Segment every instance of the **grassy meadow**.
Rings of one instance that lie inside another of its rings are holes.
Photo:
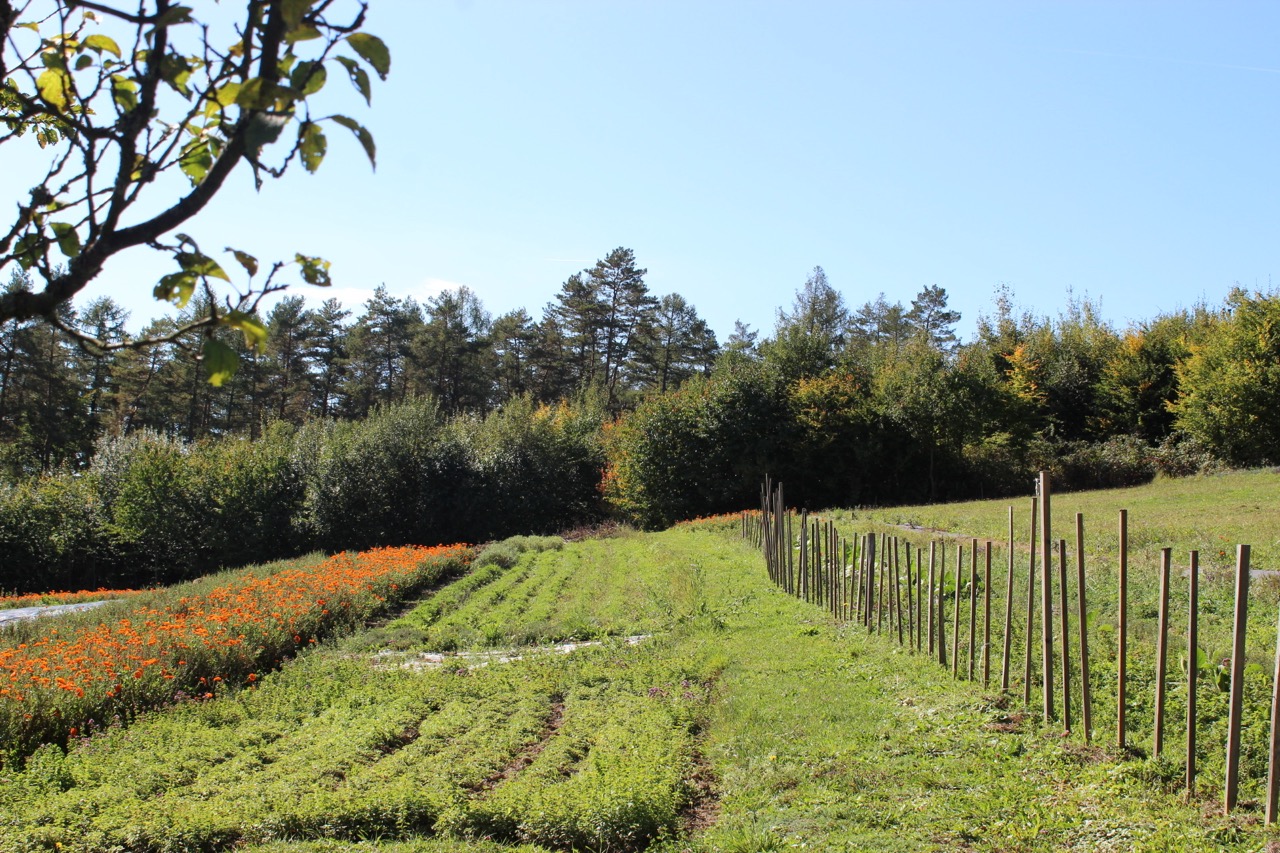
[[[627,531],[579,542],[532,536],[491,546],[461,576],[440,578],[389,618],[304,647],[250,684],[149,711],[36,751],[0,774],[0,851],[250,851],[258,853],[634,850],[746,853],[800,848],[827,850],[1258,850],[1280,837],[1260,824],[1270,672],[1249,671],[1243,804],[1230,817],[1220,814],[1223,695],[1206,678],[1201,686],[1202,779],[1194,797],[1181,792],[1179,685],[1170,690],[1170,743],[1160,760],[1147,757],[1150,607],[1134,603],[1132,751],[1109,748],[1106,717],[1106,547],[1100,540],[1090,559],[1098,736],[1092,745],[1037,721],[1038,704],[951,677],[950,670],[770,585],[759,553],[738,539],[735,519],[683,525],[654,535]],[[1252,520],[1233,503],[1220,513],[1244,530],[1274,534],[1274,474],[1255,473],[1057,498],[1054,524],[1062,531],[1074,498],[1098,514],[1124,499],[1133,522],[1183,533],[1165,544],[1185,551],[1214,525],[1184,504],[1215,505],[1205,497],[1161,501],[1161,490],[1223,486],[1239,503],[1259,506]],[[839,515],[843,532],[910,520],[999,541],[1008,502]],[[1255,621],[1274,644],[1275,589],[1258,584]],[[1223,593],[1206,582],[1204,609],[1216,613]],[[569,640],[593,642],[567,654],[548,645]],[[1146,602],[1147,585],[1134,583],[1135,602]],[[1266,660],[1267,644],[1259,640],[1250,656]],[[464,653],[502,649],[501,659]]]

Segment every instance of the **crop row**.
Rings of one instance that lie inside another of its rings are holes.
[[[670,607],[675,588],[685,586],[697,567],[682,567],[661,572],[637,572],[636,554],[657,548],[632,534],[586,541],[564,551],[526,553],[508,570],[489,564],[443,590],[387,626],[384,636],[402,648],[414,646],[436,651],[483,647],[532,645],[569,640],[596,639],[662,630],[678,617]],[[664,554],[643,555],[661,560]]]
[[[9,767],[43,743],[66,741],[116,721],[128,721],[144,709],[188,697],[211,699],[227,684],[251,684],[287,657],[329,635],[355,628],[391,603],[459,568],[472,554],[466,546],[406,547],[339,554],[312,565],[283,564],[278,570],[260,574],[246,572],[215,586],[203,585],[195,594],[181,595],[179,591],[137,598],[133,607],[118,606],[109,619],[50,624],[9,634],[0,650],[0,748]]]
[[[696,668],[656,642],[645,647],[605,646],[569,656],[543,655],[476,669],[374,669],[367,661],[324,650],[302,656],[250,688],[144,717],[134,725],[74,742],[66,753],[57,745],[44,746],[29,759],[26,770],[0,782],[0,810],[11,816],[0,829],[0,850],[224,850],[251,842],[315,838],[408,838],[431,833],[600,849],[632,849],[677,830],[680,810],[688,802],[695,730],[705,714],[709,694]]]

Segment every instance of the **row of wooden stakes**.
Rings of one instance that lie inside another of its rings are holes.
[[[832,521],[786,509],[782,486],[765,480],[759,512],[743,512],[741,535],[763,550],[770,579],[789,594],[827,609],[836,619],[857,624],[937,660],[957,678],[977,679],[990,686],[992,678],[992,540],[956,542],[949,649],[946,610],[947,539],[933,538],[926,549],[885,533],[842,536]],[[1032,504],[1022,684],[1023,703],[1032,703],[1035,617],[1040,616],[1041,676],[1039,681],[1045,723],[1056,721],[1055,665],[1061,663],[1062,723],[1069,734],[1073,719],[1067,541],[1056,542],[1058,602],[1055,608],[1049,477],[1041,472]],[[1235,612],[1231,666],[1224,810],[1231,811],[1238,801],[1250,547],[1242,544],[1237,549]],[[1126,749],[1128,602],[1128,516],[1119,510],[1116,747]],[[1193,794],[1196,784],[1196,699],[1199,578],[1198,553],[1192,550],[1189,563],[1188,647],[1185,786]],[[1075,514],[1075,565],[1078,668],[1081,701],[1078,721],[1086,743],[1093,735],[1086,609],[1083,515]],[[1161,551],[1152,757],[1161,755],[1165,741],[1171,549]],[[1278,642],[1265,822],[1274,824],[1280,808],[1280,649]],[[1012,678],[1014,596],[1005,595],[999,689],[1009,692]],[[1014,511],[1010,506],[1006,590],[1013,590],[1015,580]],[[1053,613],[1060,613],[1061,656],[1054,655]],[[968,588],[967,631],[962,644],[962,589]],[[1037,609],[1037,533],[1041,574]]]

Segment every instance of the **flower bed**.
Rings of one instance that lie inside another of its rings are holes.
[[[128,721],[141,710],[188,698],[209,698],[229,685],[253,684],[262,671],[273,669],[286,657],[320,639],[352,629],[407,594],[440,579],[469,560],[473,551],[464,545],[433,547],[407,546],[339,554],[307,567],[290,567],[261,577],[247,572],[197,595],[178,597],[159,595],[142,601],[132,613],[109,622],[89,622],[63,629],[53,624],[37,638],[0,648],[0,751],[10,766],[43,743],[79,736],[107,723]]]

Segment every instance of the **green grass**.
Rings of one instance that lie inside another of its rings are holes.
[[[1280,835],[1260,826],[1258,762],[1266,759],[1263,714],[1249,716],[1243,808],[1228,818],[1218,814],[1221,699],[1205,684],[1204,776],[1196,798],[1183,800],[1178,762],[1094,748],[1040,725],[1015,699],[951,678],[949,670],[787,595],[769,584],[759,553],[736,540],[733,523],[685,526],[658,534],[628,534],[521,554],[510,567],[479,566],[401,618],[419,621],[414,645],[442,625],[480,647],[571,636],[589,624],[598,636],[653,635],[635,647],[613,640],[566,655],[526,649],[522,660],[476,667],[406,668],[378,663],[366,652],[391,626],[301,656],[251,689],[145,715],[134,725],[36,753],[24,771],[0,780],[0,850],[249,850],[258,853],[326,853],[342,849],[415,853],[577,850],[735,853],[800,848],[827,850],[1258,850]],[[1270,678],[1253,672],[1246,682],[1252,707],[1265,705]],[[1135,655],[1135,685],[1150,677],[1145,655]]]
[[[1251,544],[1253,568],[1280,570],[1280,471],[1257,470],[1158,480],[1150,485],[1121,489],[1052,494],[1051,503],[1054,518],[1053,539],[1066,538],[1074,548],[1074,517],[1077,512],[1084,514],[1087,551],[1098,558],[1115,558],[1119,509],[1128,510],[1129,546],[1136,554],[1138,566],[1153,566],[1160,547],[1173,547],[1178,564],[1184,567],[1188,550],[1199,550],[1202,567],[1221,573],[1234,565],[1236,544]],[[1030,497],[865,510],[834,513],[838,517],[895,524],[913,524],[932,529],[1003,542],[1008,540],[1008,507],[1015,509],[1016,540],[1025,546],[1030,522]]]
[[[563,550],[526,550],[508,570],[493,564],[478,567],[471,575],[430,597],[368,638],[398,649],[441,651],[532,645],[643,634],[664,630],[691,615],[690,583],[696,583],[697,560],[664,555],[658,540],[632,533],[585,541]]]

